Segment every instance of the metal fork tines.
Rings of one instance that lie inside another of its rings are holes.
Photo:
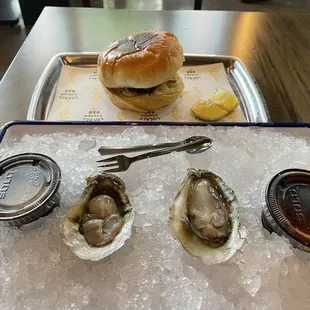
[[[103,165],[100,165],[99,168],[104,168],[102,172],[118,172],[125,171],[129,168],[131,164],[137,161],[145,159],[159,156],[168,154],[174,152],[185,151],[203,144],[209,143],[209,149],[212,145],[214,141],[210,138],[206,137],[199,140],[185,144],[181,146],[165,148],[165,149],[150,152],[139,155],[132,157],[128,157],[124,155],[119,155],[105,159],[99,160],[96,162],[103,163]]]

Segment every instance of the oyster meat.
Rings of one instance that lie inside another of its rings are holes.
[[[226,261],[232,257],[238,249],[242,247],[245,237],[245,230],[240,227],[238,212],[238,202],[232,189],[228,187],[220,177],[208,171],[190,168],[186,177],[170,209],[169,222],[169,227],[173,236],[179,240],[185,250],[195,257],[201,258],[208,265],[220,263]]]
[[[111,254],[123,246],[126,240],[130,238],[134,215],[129,199],[125,191],[125,184],[121,179],[111,174],[101,173],[87,178],[87,185],[80,199],[65,215],[61,221],[60,230],[63,240],[73,253],[81,258],[95,261],[103,258]]]

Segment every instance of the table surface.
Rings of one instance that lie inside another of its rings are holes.
[[[63,52],[99,52],[111,42],[123,36],[139,30],[148,29],[164,30],[172,32],[179,38],[185,53],[195,54],[228,55],[239,57],[243,62],[256,80],[266,101],[273,122],[310,122],[310,14],[282,13],[223,12],[215,11],[154,11],[120,10],[77,8],[62,8],[46,7],[31,31],[0,84],[0,125],[12,120],[26,119],[30,99],[36,84],[45,67],[54,55]]]

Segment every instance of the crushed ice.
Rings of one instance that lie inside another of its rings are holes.
[[[261,192],[267,179],[286,167],[310,168],[310,143],[302,138],[297,139],[289,135],[265,130],[258,132],[253,129],[239,128],[222,129],[210,127],[200,128],[194,127],[172,128],[158,127],[150,134],[140,127],[134,127],[112,134],[106,130],[96,129],[92,131],[74,133],[56,133],[44,135],[24,135],[20,141],[14,137],[0,150],[0,159],[22,152],[39,152],[52,157],[62,169],[61,206],[53,211],[50,215],[20,229],[10,228],[0,228],[0,285],[1,309],[191,309],[303,309],[309,306],[310,264],[308,255],[293,249],[279,236],[266,232],[261,226]],[[72,254],[62,241],[58,229],[60,219],[65,212],[79,197],[85,185],[85,177],[97,171],[95,162],[99,157],[97,147],[104,145],[119,146],[179,140],[195,135],[207,135],[214,139],[214,147],[200,156],[177,153],[136,163],[126,172],[118,174],[126,183],[128,193],[136,213],[132,238],[120,250],[104,260],[95,263],[81,260]],[[177,241],[172,238],[167,228],[168,210],[189,166],[208,169],[220,175],[234,190],[241,203],[240,215],[241,221],[248,231],[247,240],[243,247],[229,262],[214,266],[206,266],[199,260],[188,255]]]

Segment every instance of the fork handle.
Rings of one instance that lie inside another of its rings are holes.
[[[213,140],[209,138],[206,137],[196,141],[184,144],[180,146],[166,148],[162,150],[154,151],[139,155],[129,158],[131,163],[144,159],[150,158],[167,154],[177,151],[177,152],[182,151],[188,150],[206,143],[209,142],[210,146],[208,147],[211,147]]]
[[[97,150],[99,151],[100,155],[105,155],[116,154],[133,152],[144,151],[159,148],[163,148],[179,146],[184,144],[184,140],[180,142],[162,143],[161,143],[149,145],[133,146],[125,147],[115,147],[111,148],[107,147],[101,147]]]

